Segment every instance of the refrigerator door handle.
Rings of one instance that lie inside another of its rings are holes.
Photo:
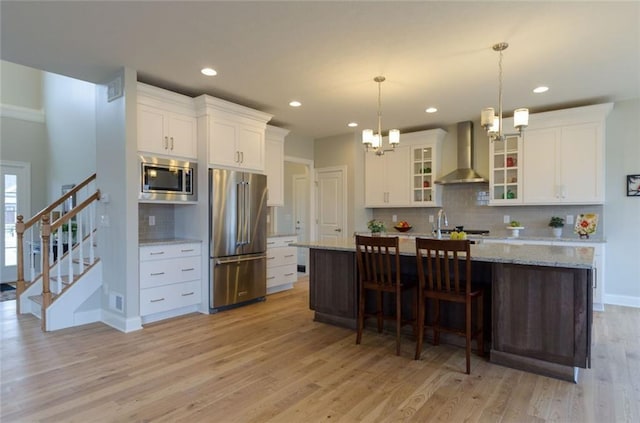
[[[229,259],[226,260],[222,259],[215,259],[214,263],[216,264],[214,265],[222,265],[231,264],[250,261],[261,260],[265,259],[267,255],[262,255],[258,256],[244,257],[239,258]]]
[[[244,214],[244,202],[243,187],[241,182],[236,185],[236,245],[239,246],[243,245],[243,236]]]
[[[245,245],[249,245],[251,241],[251,224],[250,219],[251,215],[250,211],[252,206],[251,203],[251,197],[250,195],[251,191],[249,182],[245,182]]]

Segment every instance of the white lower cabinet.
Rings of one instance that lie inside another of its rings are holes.
[[[140,313],[143,323],[146,323],[191,312],[196,311],[202,300],[202,290],[201,243],[176,243],[145,246],[140,247],[139,251],[140,259],[139,271],[140,293]]]
[[[593,273],[592,285],[593,289],[593,309],[597,311],[604,311],[604,293],[605,281],[604,277],[605,273],[605,243],[577,241],[541,240],[504,239],[506,240],[493,239],[481,241],[487,243],[503,243],[521,245],[548,245],[557,246],[580,247],[594,247],[595,269]]]
[[[297,248],[288,245],[297,241],[297,236],[283,236],[281,237],[268,237],[267,242],[267,294],[278,292],[284,290],[293,288],[293,284],[297,279]]]

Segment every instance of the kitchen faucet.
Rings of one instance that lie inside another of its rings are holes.
[[[444,217],[444,225],[448,227],[448,221],[445,211],[444,213],[444,209],[440,209],[438,212],[437,217],[437,226],[435,226],[433,232],[437,239],[442,239],[442,235],[441,231],[442,227],[442,217]]]

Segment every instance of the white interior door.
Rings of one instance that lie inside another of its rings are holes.
[[[12,282],[16,280],[17,270],[17,235],[15,231],[15,225],[18,215],[22,214],[26,221],[30,216],[30,165],[26,163],[1,161],[0,166],[0,207],[2,211],[0,215],[0,225],[4,231],[0,239],[0,273],[2,282]]]
[[[298,241],[303,242],[309,241],[309,230],[308,226],[309,216],[309,177],[306,173],[305,175],[293,175],[293,202],[294,226]],[[298,266],[303,266],[306,272],[306,267],[308,252],[308,248],[298,248],[298,258],[297,260]]]
[[[346,168],[342,167],[338,168],[323,168],[317,170],[317,209],[318,237],[320,241],[329,241],[346,236],[346,190],[344,184],[346,177]]]

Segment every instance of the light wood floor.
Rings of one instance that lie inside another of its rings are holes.
[[[0,422],[12,422],[296,422],[478,421],[487,422],[640,422],[640,309],[608,306],[606,313],[595,313],[592,370],[583,370],[578,385],[497,366],[473,354],[471,376],[464,375],[464,350],[458,347],[425,345],[422,361],[413,361],[414,342],[408,338],[403,341],[402,357],[395,356],[394,336],[367,331],[360,346],[355,345],[355,332],[312,321],[312,313],[308,308],[308,283],[301,281],[294,290],[269,296],[266,302],[212,315],[194,314],[150,325],[136,333],[124,334],[99,323],[52,333],[42,333],[34,316],[15,316],[15,302],[0,303],[2,321]]]

